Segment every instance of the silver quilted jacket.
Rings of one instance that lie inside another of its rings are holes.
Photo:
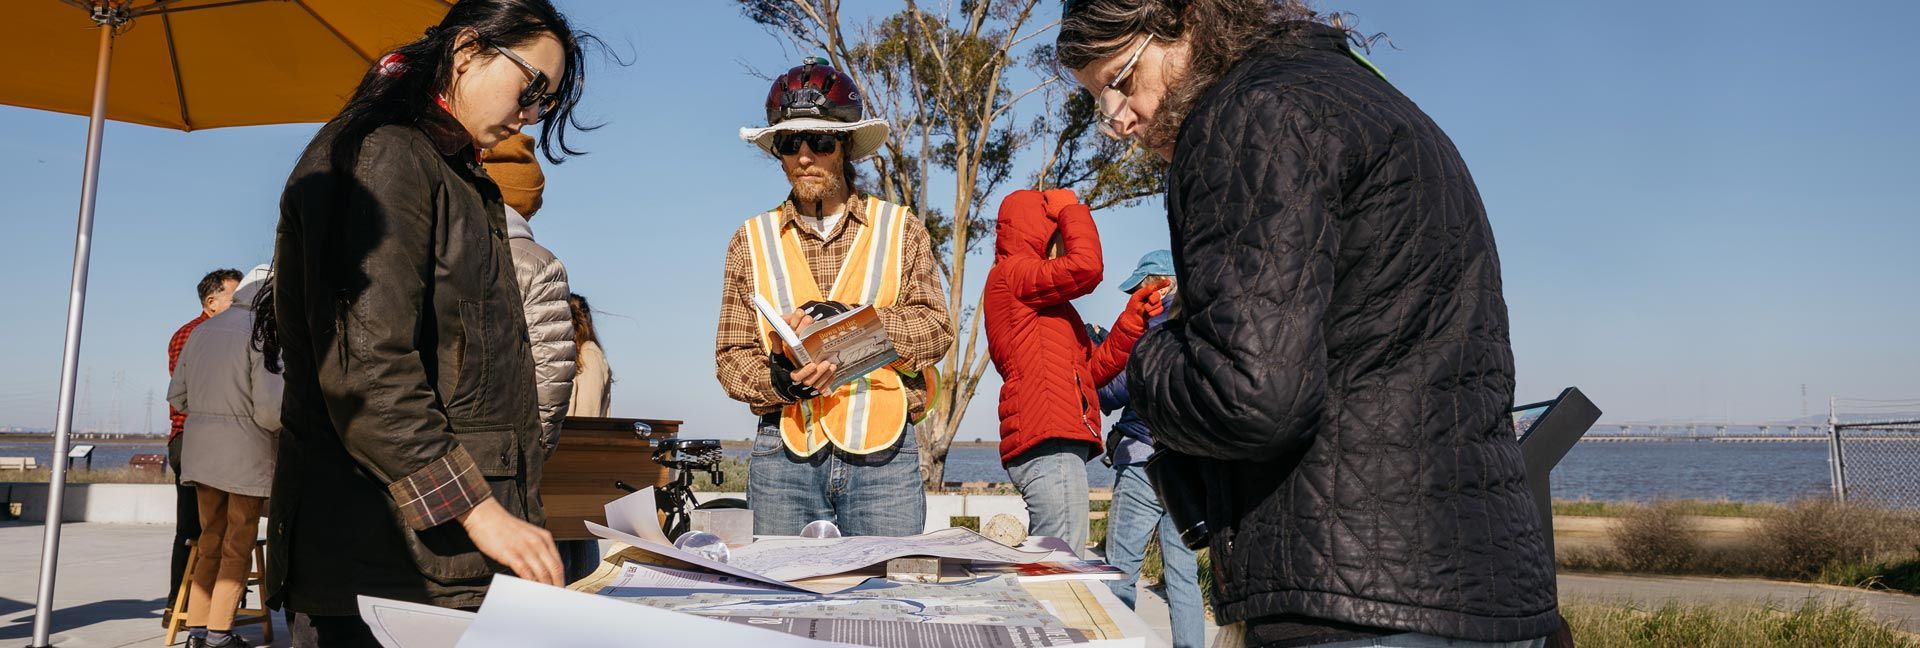
[[[557,443],[561,421],[565,415],[572,389],[576,356],[573,325],[567,299],[570,289],[564,265],[546,248],[537,243],[526,219],[509,207],[506,212],[516,280],[521,292],[533,359],[541,425],[540,444],[549,454]]]

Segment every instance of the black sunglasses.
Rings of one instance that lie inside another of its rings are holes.
[[[551,111],[558,104],[558,95],[544,91],[548,83],[547,75],[541,70],[532,66],[522,58],[507,48],[491,44],[492,48],[520,67],[529,78],[528,84],[518,96],[518,105],[523,108],[539,106],[539,114],[543,117]]]
[[[782,156],[794,155],[800,152],[800,144],[805,143],[812,152],[819,155],[832,155],[843,138],[843,134],[823,132],[782,132],[774,135],[774,148]]]

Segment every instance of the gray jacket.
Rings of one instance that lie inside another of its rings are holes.
[[[570,290],[566,269],[551,251],[537,243],[527,220],[508,206],[505,211],[516,279],[522,296],[532,355],[541,423],[540,446],[550,453],[557,443],[560,425],[566,414],[576,368],[576,351],[571,313],[567,300]]]
[[[167,400],[177,410],[189,412],[182,438],[181,481],[239,495],[266,498],[271,492],[281,411],[282,377],[266,370],[263,355],[251,345],[253,299],[265,282],[264,265],[247,276],[249,281],[236,290],[232,307],[197,327],[182,350],[169,386]]]

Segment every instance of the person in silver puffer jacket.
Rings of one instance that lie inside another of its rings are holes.
[[[486,152],[484,167],[500,189],[506,207],[509,241],[517,284],[521,293],[532,355],[541,430],[539,440],[544,456],[550,457],[556,448],[572,395],[578,356],[572,312],[566,297],[571,293],[566,269],[553,253],[535,240],[529,221],[543,204],[544,174],[535,155],[533,138],[521,133]],[[600,557],[596,541],[588,540],[560,540],[555,543],[561,557],[565,580],[570,583],[591,574]],[[538,499],[544,466],[536,464],[529,470],[530,496]]]
[[[536,242],[529,221],[543,204],[544,176],[533,151],[533,138],[521,133],[486,153],[485,169],[500,188],[507,211],[508,233],[517,283],[520,288],[535,367],[536,386],[542,431],[539,441],[549,456],[557,444],[561,424],[568,407],[575,370],[576,352],[571,314],[566,299],[570,291],[566,269],[550,250]]]

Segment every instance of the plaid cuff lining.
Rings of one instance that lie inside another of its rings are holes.
[[[425,467],[389,485],[389,491],[409,528],[419,531],[450,521],[491,497],[491,491],[467,450],[457,445],[447,455],[430,463]]]

